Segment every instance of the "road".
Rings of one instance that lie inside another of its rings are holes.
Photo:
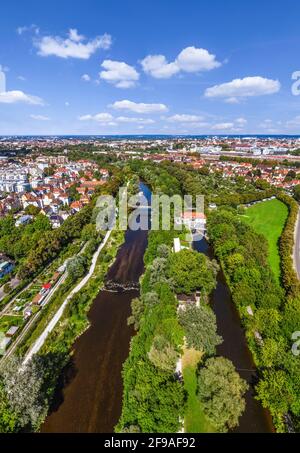
[[[299,281],[300,279],[300,210],[299,208],[298,216],[295,228],[295,236],[294,255],[294,266],[298,276]]]
[[[88,273],[80,282],[70,293],[65,300],[45,329],[38,339],[36,341],[30,350],[25,357],[22,366],[26,365],[32,358],[41,349],[45,342],[48,336],[53,330],[61,318],[68,303],[76,293],[78,293],[86,284],[92,276],[95,270],[98,259],[101,252],[107,243],[111,234],[111,229],[106,234],[104,239],[95,253],[92,260],[91,266]]]

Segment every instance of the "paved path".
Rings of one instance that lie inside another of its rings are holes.
[[[111,229],[106,234],[106,235],[93,257],[90,269],[88,273],[80,282],[70,293],[47,326],[44,331],[36,341],[30,350],[24,358],[23,365],[26,365],[32,358],[41,349],[45,342],[48,336],[53,330],[61,318],[68,303],[72,297],[82,289],[86,284],[94,273],[99,256],[101,252],[107,243],[109,238],[111,234]]]

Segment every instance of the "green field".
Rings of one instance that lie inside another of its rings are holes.
[[[201,362],[203,354],[200,352],[193,349],[185,349],[182,359],[184,386],[188,396],[184,420],[184,431],[191,434],[202,433],[213,433],[216,431],[214,427],[207,418],[204,413],[201,404],[198,399],[197,394],[197,374],[198,364]]]
[[[199,433],[213,433],[217,431],[206,417],[203,411],[200,403],[197,396],[197,379],[196,368],[193,366],[189,366],[184,368],[183,372],[184,384],[185,389],[188,394],[187,408],[185,414],[184,425],[186,433],[194,434]]]
[[[282,233],[288,214],[288,210],[287,206],[275,198],[274,200],[263,202],[248,208],[244,217],[248,224],[249,224],[254,228],[256,232],[264,235],[268,242],[269,252],[268,260],[272,270],[277,280],[280,281],[280,258],[278,246],[279,239]]]

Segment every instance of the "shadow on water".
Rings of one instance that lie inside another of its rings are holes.
[[[238,433],[269,433],[274,431],[271,416],[261,405],[255,398],[254,386],[257,382],[257,372],[249,349],[246,342],[245,333],[241,325],[241,321],[238,313],[232,300],[230,291],[226,283],[223,271],[219,271],[217,278],[217,286],[211,297],[211,304],[217,319],[218,332],[223,338],[223,343],[217,347],[217,355],[226,357],[231,360],[235,366],[241,377],[247,381],[249,385],[249,389],[246,395],[246,409],[240,420],[239,427],[234,430]],[[206,255],[210,258],[214,258],[213,251],[205,239],[194,243],[194,249]]]
[[[147,232],[127,230],[125,237],[125,241],[119,250],[115,261],[108,272],[106,280],[108,286],[115,285],[116,291],[101,290],[92,305],[88,315],[90,326],[77,340],[73,347],[73,355],[69,364],[64,370],[59,381],[51,412],[47,418],[42,428],[42,432],[70,432],[77,433],[82,432],[107,433],[112,432],[121,414],[123,385],[121,372],[123,364],[129,353],[130,340],[134,333],[132,328],[127,326],[127,319],[130,314],[130,305],[132,299],[139,296],[139,289],[126,289],[130,287],[138,288],[139,279],[144,270],[143,257],[147,244]],[[150,199],[151,193],[145,185],[141,184],[141,189],[146,197]]]
[[[68,386],[76,376],[77,372],[75,365],[72,359],[70,359],[63,369],[63,370],[58,380],[55,391],[55,397],[50,406],[49,413],[55,412],[57,411],[64,400],[64,394],[63,392],[64,388]]]

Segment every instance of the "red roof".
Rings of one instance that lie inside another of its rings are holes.
[[[47,290],[51,288],[52,285],[49,283],[46,284],[45,285],[44,283],[43,288]]]
[[[41,302],[42,296],[39,294],[37,294],[32,301],[32,303],[36,305],[39,304],[40,300]]]
[[[187,211],[183,213],[183,218],[186,219],[204,219],[202,220],[206,219],[206,217],[204,213],[196,212],[191,212]]]

